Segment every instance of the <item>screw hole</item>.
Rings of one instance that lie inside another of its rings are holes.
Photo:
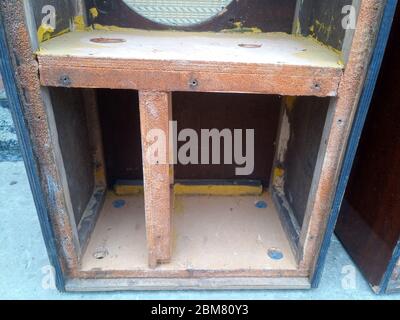
[[[71,81],[68,75],[62,75],[60,78],[60,83],[65,86],[67,86],[71,85]]]
[[[93,253],[93,257],[97,260],[101,260],[107,257],[108,255],[108,250],[105,248],[99,248]]]
[[[198,80],[194,79],[190,80],[189,83],[190,87],[194,88],[198,86],[199,82],[198,84]]]

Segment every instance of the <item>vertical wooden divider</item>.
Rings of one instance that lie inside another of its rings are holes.
[[[149,266],[154,269],[160,263],[166,263],[170,261],[171,257],[171,213],[172,207],[171,184],[171,179],[169,143],[169,119],[171,115],[172,104],[171,103],[171,93],[164,92],[144,91],[140,91],[139,95],[141,126],[143,157],[144,183],[146,226]]]

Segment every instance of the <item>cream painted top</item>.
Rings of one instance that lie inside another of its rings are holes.
[[[313,39],[282,33],[213,33],[207,32],[201,33],[170,31],[149,31],[132,29],[133,30],[105,31],[101,30],[91,31],[78,31],[65,34],[42,43],[38,55],[47,56],[68,56],[86,58],[128,59],[137,60],[192,61],[203,61],[235,63],[273,64],[330,68],[342,68],[340,54]],[[96,38],[115,39],[121,39],[125,42],[109,43],[96,43],[91,40]]]

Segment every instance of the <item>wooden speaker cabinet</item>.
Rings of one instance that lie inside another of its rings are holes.
[[[400,185],[399,181],[400,169],[400,108],[398,84],[396,78],[400,71],[400,63],[398,58],[400,54],[400,6],[398,5],[388,44],[375,90],[372,86],[365,94],[372,96],[371,104],[366,103],[365,110],[360,111],[360,120],[367,119],[362,133],[355,128],[354,135],[361,138],[357,152],[350,155],[351,161],[355,153],[354,163],[339,217],[336,233],[353,259],[361,270],[375,292],[379,293],[400,292]]]
[[[203,1],[203,6],[196,7],[188,1],[163,1],[16,1],[1,1],[2,65],[31,183],[51,262],[55,267],[59,289],[69,291],[106,290],[179,289],[309,288],[317,285],[332,229],[331,210],[344,152],[387,1],[317,0],[245,1]],[[209,145],[226,146],[236,135],[231,132],[246,135],[246,142],[235,143],[234,160],[230,159],[233,151],[224,147],[221,154],[203,155]],[[150,161],[155,141],[163,141],[164,148],[156,152],[164,161]],[[220,140],[203,140],[202,132],[213,130],[218,132]],[[244,154],[253,152],[250,170],[243,161]],[[202,138],[189,149],[186,140],[194,136]],[[154,138],[155,131],[166,135]],[[168,14],[161,8],[172,7]],[[227,160],[220,165],[219,156]]]

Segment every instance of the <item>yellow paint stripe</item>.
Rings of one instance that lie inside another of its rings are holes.
[[[142,194],[144,193],[144,187],[140,185],[123,185],[117,184],[115,185],[114,186],[114,191],[116,195],[121,196],[133,195]]]
[[[175,195],[203,195],[226,196],[234,196],[257,195],[261,195],[263,191],[262,185],[249,186],[243,185],[184,185],[179,183],[174,185],[174,191]]]
[[[174,185],[174,195],[201,195],[224,196],[244,196],[253,195],[257,196],[262,194],[263,190],[262,185],[194,185],[186,185],[178,183]],[[135,195],[144,193],[144,187],[140,185],[129,185],[115,184],[114,187],[114,191],[116,195],[120,196]]]

